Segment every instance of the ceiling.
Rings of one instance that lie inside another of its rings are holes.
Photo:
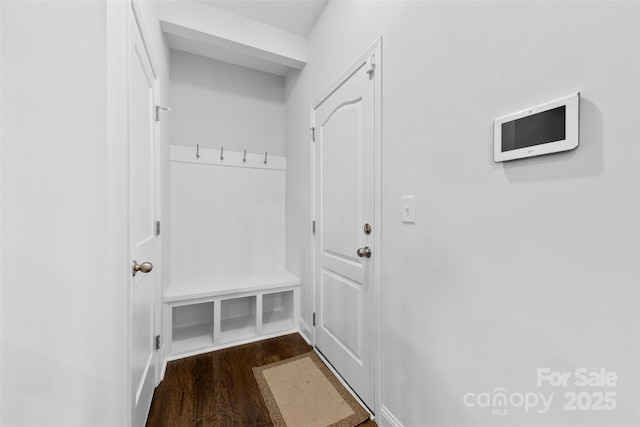
[[[296,34],[306,37],[313,27],[324,10],[329,0],[199,0],[203,3],[271,26]]]
[[[294,40],[294,44],[306,38],[323,12],[329,0],[162,0],[167,9],[173,3],[171,16],[183,16],[190,13],[195,20],[212,28],[228,27],[226,30],[220,30],[213,38],[199,34],[185,34],[190,30],[183,28],[176,30],[175,26],[171,29],[167,23],[163,21],[163,31],[167,32],[169,44],[171,48],[282,76],[286,75],[292,65],[280,60],[276,51],[270,58],[265,56],[264,52],[258,52],[263,48],[253,49],[254,55],[243,46],[239,48],[229,47],[237,40],[246,39],[241,34],[252,34],[255,38],[256,28],[265,28],[259,26],[267,26],[264,31],[272,35],[274,31],[279,34],[276,38],[283,40]],[[230,25],[233,29],[236,39],[228,35]],[[273,32],[267,29],[272,26]],[[249,33],[244,33],[245,27]],[[265,33],[265,38],[270,36]]]

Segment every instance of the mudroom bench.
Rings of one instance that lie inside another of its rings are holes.
[[[169,361],[228,347],[291,333],[298,330],[300,282],[298,278],[286,271],[267,273],[193,279],[172,282],[164,291],[163,300],[164,337],[166,361]]]

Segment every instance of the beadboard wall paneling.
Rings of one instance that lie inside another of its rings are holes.
[[[171,246],[171,277],[172,281],[226,275],[233,275],[284,270],[285,264],[285,170],[276,170],[223,166],[170,161],[171,218],[170,222]]]

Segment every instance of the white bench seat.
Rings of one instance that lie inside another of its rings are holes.
[[[227,295],[231,295],[248,292],[254,292],[300,285],[300,279],[286,271],[280,271],[278,272],[272,272],[243,275],[235,275],[172,281],[164,291],[163,302],[167,303]]]

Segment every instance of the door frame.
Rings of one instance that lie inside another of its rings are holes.
[[[137,27],[150,66],[150,70],[153,78],[153,102],[154,106],[158,104],[159,86],[159,69],[157,60],[152,51],[150,38],[144,22],[141,0],[128,0],[127,15],[127,37],[126,68],[127,72],[126,85],[127,118],[126,129],[126,162],[127,236],[127,256],[126,263],[128,275],[126,298],[127,297],[126,325],[127,335],[127,358],[126,367],[127,383],[126,394],[128,425],[132,425],[135,420],[134,416],[135,404],[130,381],[131,371],[131,336],[133,303],[132,298],[132,289],[133,281],[131,275],[131,223],[130,184],[131,186],[130,163],[131,143],[130,134],[131,128],[129,103],[131,94],[129,78],[131,65],[129,61],[131,41],[133,36],[128,29]],[[158,122],[154,120],[152,128],[152,134],[154,149],[154,198],[154,211],[156,220],[161,221],[162,204],[161,173],[160,137],[159,133]],[[154,274],[156,274],[156,287],[153,298],[154,298],[153,323],[154,335],[163,335],[161,330],[162,324],[161,300],[162,288],[162,262],[161,258],[162,248],[162,235],[154,237],[158,239],[157,260],[154,264]],[[154,388],[158,386],[162,377],[162,370],[164,363],[162,348],[154,352],[154,368],[147,374],[153,376],[153,382]]]
[[[154,327],[155,335],[160,335],[160,348],[156,353],[156,360],[154,372],[154,384],[156,388],[163,378],[166,366],[166,359],[163,344],[162,300],[163,278],[162,274],[163,268],[162,257],[163,233],[156,236],[158,240],[158,255],[154,269],[158,279],[154,316]],[[164,104],[160,99],[162,79],[158,62],[152,48],[151,41],[145,25],[140,4],[141,0],[130,0],[134,18],[137,24],[149,62],[154,79],[153,90],[154,107]],[[163,168],[162,155],[162,140],[160,126],[160,122],[157,118],[153,124],[154,156],[155,180],[154,187],[155,195],[154,200],[155,220],[162,223],[162,172]]]
[[[109,320],[113,325],[111,335],[104,338],[115,345],[110,345],[108,351],[113,362],[108,368],[113,384],[108,394],[109,425],[131,426],[133,412],[131,390],[131,363],[130,359],[131,343],[131,302],[130,199],[130,161],[129,84],[129,55],[132,19],[136,20],[139,26],[143,22],[140,0],[113,1],[106,4],[107,24],[107,99],[106,114],[108,150],[107,154],[109,187],[108,192],[110,242],[112,246],[109,252],[108,266],[115,288],[106,302],[110,307],[111,316]],[[150,50],[149,36],[143,25],[140,32],[154,73],[157,77],[158,62]],[[158,80],[156,76],[156,101],[158,92]],[[160,141],[155,132],[156,144]],[[163,270],[158,268],[159,273]]]
[[[330,85],[310,107],[310,119],[311,127],[315,127],[315,110],[361,67],[366,64],[371,56],[375,54],[375,66],[373,74],[374,84],[374,206],[374,220],[373,234],[376,247],[376,261],[374,265],[374,279],[372,284],[374,290],[374,404],[372,409],[379,417],[381,402],[381,299],[381,268],[383,255],[381,234],[382,214],[382,95],[382,37],[380,37]],[[315,222],[316,202],[316,183],[315,150],[312,144],[310,152],[310,169],[311,173],[310,186],[311,201],[310,206],[310,218]],[[318,297],[316,293],[316,256],[315,241],[313,237],[310,241],[312,288],[313,313],[317,311]],[[316,327],[312,325],[310,329],[312,333],[312,344],[315,349],[316,342]]]

